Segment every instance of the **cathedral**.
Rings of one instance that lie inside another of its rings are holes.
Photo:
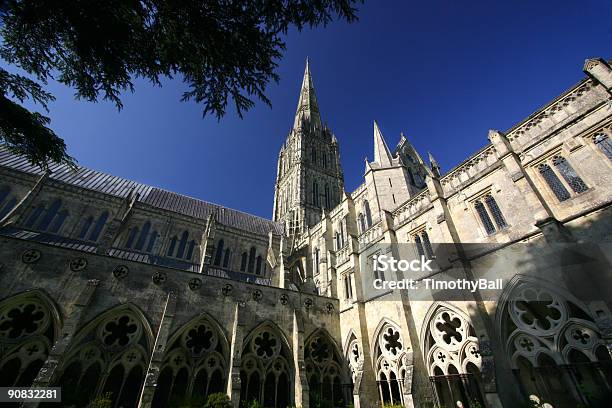
[[[339,139],[321,118],[310,68],[307,61],[293,126],[279,150],[272,221],[88,168],[53,164],[45,171],[0,146],[0,387],[61,387],[61,403],[27,400],[21,407],[86,407],[105,397],[112,407],[201,407],[209,394],[225,393],[236,407],[364,408],[379,407],[604,407],[612,394],[612,209],[612,62],[597,58],[585,61],[583,77],[573,86],[507,131],[490,130],[483,148],[444,174],[430,153],[426,162],[402,133],[394,148],[373,122],[373,159],[365,162],[363,181],[353,192],[345,190]],[[382,257],[414,261],[434,268],[417,272],[379,267]],[[459,291],[452,283],[497,281],[495,288],[476,286]],[[390,285],[409,281],[421,290]],[[427,281],[441,284],[422,289]]]

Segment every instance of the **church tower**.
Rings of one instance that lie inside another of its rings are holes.
[[[322,122],[308,62],[307,61],[293,126],[279,153],[273,214],[273,220],[284,224],[288,235],[300,234],[306,227],[314,225],[321,219],[322,211],[331,209],[340,203],[344,189],[344,179],[340,163],[338,143],[330,129]]]

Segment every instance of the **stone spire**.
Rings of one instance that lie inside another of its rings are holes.
[[[310,128],[318,129],[322,129],[322,124],[314,87],[309,68],[309,63],[307,58],[302,85],[294,122],[294,129],[297,129],[306,126]]]
[[[388,147],[380,130],[376,121],[374,121],[374,162],[378,163],[379,166],[384,167],[392,165],[392,156]]]

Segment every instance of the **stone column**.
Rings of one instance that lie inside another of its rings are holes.
[[[294,391],[294,405],[298,408],[304,408],[309,407],[309,385],[308,385],[304,359],[304,331],[301,311],[296,309],[293,315],[294,320],[292,337],[293,343],[293,347],[294,367],[295,371],[294,376],[295,380]]]
[[[235,306],[234,319],[232,327],[231,346],[229,364],[228,383],[226,392],[234,407],[239,408],[241,390],[241,380],[240,376],[241,364],[241,357],[243,346],[246,324],[246,317],[242,310],[244,307],[244,303],[237,303]]]
[[[66,320],[61,330],[61,334],[53,346],[46,361],[39,371],[32,385],[33,388],[40,387],[48,387],[56,381],[58,373],[57,368],[61,359],[68,348],[81,323],[83,314],[90,302],[95,291],[98,286],[100,281],[96,279],[91,279],[81,291],[73,306],[73,310]],[[22,406],[26,408],[33,408],[38,407],[40,402],[25,402]]]
[[[144,385],[141,391],[138,408],[147,408],[151,407],[152,402],[156,388],[158,378],[160,373],[160,369],[165,352],[173,320],[176,307],[176,295],[173,291],[167,294],[166,304],[162,313],[151,357],[146,374]]]
[[[373,362],[372,358],[374,354],[370,348],[365,306],[363,302],[359,302],[354,304],[357,308],[359,316],[359,322],[363,323],[359,325],[359,336],[358,340],[361,353],[359,362],[355,370],[355,380],[353,390],[353,403],[355,408],[365,408],[379,406],[382,399],[379,400],[379,391],[373,366]]]

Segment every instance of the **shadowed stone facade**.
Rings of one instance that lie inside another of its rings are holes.
[[[396,148],[390,149],[378,125],[374,123],[374,156],[365,163],[364,183],[351,193],[345,191],[337,138],[321,118],[308,64],[305,73],[293,127],[280,151],[272,221],[85,168],[71,169],[53,164],[47,173],[28,164],[26,160],[0,149],[0,386],[62,386],[65,406],[85,406],[94,396],[112,392],[114,407],[167,407],[218,392],[227,392],[235,406],[256,399],[267,407],[322,406],[321,399],[338,406],[373,407],[383,402],[408,407],[457,406],[515,407],[533,394],[556,407],[595,406],[597,396],[610,392],[612,335],[610,263],[612,176],[612,70],[608,61],[591,59],[583,66],[587,77],[507,132],[489,131],[487,146],[444,175],[430,154],[428,166],[403,134]],[[407,290],[372,291],[374,280],[402,280],[403,273],[372,271],[372,257],[383,251],[396,255],[407,248],[409,257],[431,259],[438,275],[460,279],[502,278],[505,286],[492,296],[479,290],[452,297],[447,290],[432,290],[424,296]]]

